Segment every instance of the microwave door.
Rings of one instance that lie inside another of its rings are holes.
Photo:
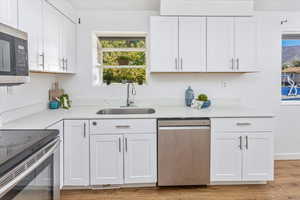
[[[0,33],[0,76],[3,75],[15,75],[15,70],[16,72],[14,65],[15,67],[14,58],[15,58],[14,51],[15,46],[14,48],[13,38],[10,36],[3,33]]]

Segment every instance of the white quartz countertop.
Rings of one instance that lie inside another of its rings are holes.
[[[236,118],[259,117],[273,117],[274,115],[272,112],[255,109],[239,107],[235,106],[214,106],[208,109],[199,110],[185,107],[177,106],[149,106],[149,108],[153,108],[156,110],[156,114],[128,115],[101,115],[95,114],[100,110],[107,107],[95,106],[77,106],[67,110],[60,109],[58,110],[46,110],[42,112],[35,114],[4,124],[0,129],[44,129],[62,120],[67,119],[74,119],[72,120],[81,119],[124,119],[163,118]]]

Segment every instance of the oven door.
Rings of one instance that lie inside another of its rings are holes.
[[[35,154],[36,158],[30,158],[26,160],[23,164],[27,165],[34,160],[36,161],[33,165],[26,170],[18,175],[10,182],[0,189],[0,200],[60,200],[59,177],[59,141],[56,141],[49,146],[49,145],[42,150]],[[22,165],[21,163],[18,167]]]
[[[12,75],[10,76],[16,75],[15,50],[15,44],[14,37],[4,33],[0,32],[0,76],[5,75],[7,76]]]

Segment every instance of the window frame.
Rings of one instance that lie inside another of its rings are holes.
[[[281,32],[281,39],[280,37],[281,45],[281,49],[280,47],[281,53],[281,57],[282,55],[282,46],[283,36],[286,35],[300,35],[300,30],[299,28],[295,28],[289,27],[287,29],[283,29]],[[281,91],[282,87],[282,79],[279,80],[281,80],[280,87],[280,98],[281,106],[287,106],[300,105],[300,100],[294,100],[286,101],[282,100],[282,95]],[[280,75],[282,78],[282,61],[280,65],[281,69],[280,67],[280,73],[281,71]]]
[[[141,87],[148,85],[149,79],[149,75],[150,71],[149,66],[149,37],[147,32],[125,32],[121,31],[119,32],[96,32],[97,43],[98,42],[100,42],[98,38],[101,37],[121,37],[119,38],[126,37],[141,37],[145,38],[145,48],[103,48],[105,49],[113,52],[115,51],[119,52],[124,50],[126,51],[130,51],[145,52],[145,66],[128,66],[124,67],[120,66],[104,66],[103,63],[99,63],[98,57],[97,60],[97,67],[99,70],[100,75],[98,85],[110,87],[111,86],[117,85],[118,86],[123,83],[112,83],[108,85],[104,82],[103,75],[103,69],[108,68],[140,68],[145,67],[146,72],[144,73],[146,74],[145,81],[142,85],[137,85]],[[103,52],[106,52],[101,50],[101,58],[103,58]],[[97,50],[97,54],[98,56],[99,51],[98,47]],[[103,62],[103,59],[101,59],[101,62]]]

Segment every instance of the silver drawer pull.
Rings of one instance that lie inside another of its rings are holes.
[[[131,127],[128,125],[117,125],[116,128],[121,129],[129,129]]]
[[[239,122],[235,124],[238,126],[249,126],[253,124],[249,123],[243,123]]]

